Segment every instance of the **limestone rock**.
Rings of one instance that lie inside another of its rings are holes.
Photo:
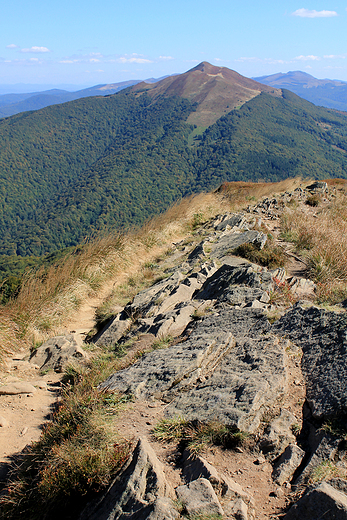
[[[347,495],[335,489],[327,482],[323,482],[316,486],[303,496],[289,511],[284,517],[284,520],[313,520],[322,519],[347,520]]]
[[[296,470],[300,465],[306,453],[298,446],[294,444],[290,444],[285,450],[279,459],[276,463],[272,475],[272,477],[277,484],[281,486],[286,482],[289,482],[292,478]]]
[[[39,366],[42,370],[51,369],[55,370],[57,372],[62,372],[66,365],[74,362],[89,359],[86,353],[82,348],[82,341],[77,334],[68,334],[64,336],[57,336],[48,340],[31,354],[29,361]]]
[[[176,488],[177,497],[184,505],[188,515],[192,515],[201,513],[208,514],[215,514],[224,515],[224,512],[220,504],[216,494],[210,482],[204,478],[200,478],[191,482],[187,485],[180,486]]]
[[[303,349],[302,368],[307,390],[307,401],[314,418],[322,418],[347,412],[347,314],[324,310],[313,306],[306,308],[297,303],[295,306],[273,325],[273,333],[286,336]]]
[[[0,386],[0,395],[7,395],[28,394],[34,393],[36,392],[36,388],[31,384],[26,382],[18,382],[14,383],[11,383],[6,385]]]
[[[154,520],[174,519],[179,517],[170,499],[174,497],[174,491],[166,480],[161,464],[157,458],[153,449],[145,438],[141,438],[138,443],[128,464],[121,474],[117,477],[98,503],[89,506],[81,516],[80,520],[123,520],[127,519],[136,520],[147,518]]]

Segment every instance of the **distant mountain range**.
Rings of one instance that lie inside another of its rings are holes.
[[[141,80],[130,80],[118,83],[98,85],[73,92],[59,89],[53,89],[41,92],[21,93],[8,94],[0,95],[0,118],[7,117],[23,112],[41,109],[51,105],[63,103],[86,97],[111,95],[123,89],[136,84]],[[145,81],[149,83],[158,81],[162,78],[156,79],[151,78]]]
[[[166,208],[182,196],[217,188],[223,181],[254,180],[277,181],[285,178],[298,176],[322,179],[332,177],[347,178],[347,114],[315,106],[287,90],[274,88],[244,77],[234,71],[204,62],[183,74],[169,77],[152,84],[142,82],[111,95],[88,97],[30,112],[25,112],[0,120],[0,222],[1,230],[0,255],[43,255],[78,243],[92,234],[137,225]]]
[[[290,90],[299,96],[317,105],[344,111],[347,111],[347,82],[336,80],[319,80],[308,74],[300,71],[281,73],[249,79],[239,75],[234,71],[229,72],[235,75],[234,90],[221,91],[220,96],[226,100],[224,111],[228,111],[228,100],[230,95],[235,100],[239,94],[240,105],[245,101],[244,92],[240,92],[236,86],[237,82],[236,77],[242,78],[240,87],[247,89],[246,84],[253,80],[273,88]],[[7,117],[23,112],[37,110],[51,105],[63,103],[86,97],[113,95],[123,89],[144,82],[140,80],[130,80],[118,83],[98,85],[72,92],[60,89],[52,89],[40,92],[4,94],[0,96],[0,118]],[[147,79],[144,83],[151,84],[167,78],[169,84],[182,75],[175,74],[168,77]],[[209,85],[204,85],[205,91],[209,90]],[[201,113],[206,110],[201,106]],[[208,98],[205,103],[209,105]],[[203,96],[205,92],[199,92]],[[207,122],[202,121],[202,125]],[[214,82],[212,78],[210,83]]]
[[[256,77],[255,80],[275,88],[287,89],[293,92],[299,96],[317,105],[344,111],[347,111],[347,82],[326,79],[322,80],[317,79],[306,73],[299,71],[293,71],[285,74],[281,73],[266,76]]]

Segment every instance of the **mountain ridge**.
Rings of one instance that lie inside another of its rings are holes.
[[[285,74],[279,73],[267,76],[258,77],[254,79],[272,87],[283,88],[290,90],[301,97],[319,106],[323,106],[339,110],[347,111],[347,83],[340,80],[318,79],[302,71],[291,71]]]
[[[186,122],[207,128],[218,119],[238,106],[240,106],[262,92],[267,92],[274,95],[280,95],[279,91],[243,76],[236,72],[225,67],[214,66],[207,62],[201,62],[197,66],[178,76],[171,76],[151,85],[140,83],[132,88],[133,92],[145,91],[155,99],[163,95],[168,96],[177,95],[198,104],[197,110],[188,117]]]
[[[0,220],[3,230],[0,255],[41,255],[78,244],[91,234],[138,225],[186,195],[218,188],[222,182],[239,180],[274,181],[297,176],[323,178],[347,176],[347,115],[326,109],[319,108],[288,91],[263,87],[233,71],[203,63],[183,74],[164,79],[154,84],[139,84],[109,96],[89,97],[31,112],[22,113],[0,121],[0,180],[3,196],[0,200]],[[233,105],[240,100],[239,91],[251,99],[233,109]],[[23,205],[22,193],[26,194]]]

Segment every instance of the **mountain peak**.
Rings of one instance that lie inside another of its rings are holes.
[[[245,77],[232,70],[225,67],[216,66],[204,61],[193,68],[182,74],[171,76],[151,85],[142,83],[134,87],[133,91],[144,90],[152,97],[156,98],[163,96],[178,96],[186,98],[198,105],[196,111],[189,116],[188,122],[203,127],[208,127],[222,116],[245,103],[262,92],[267,92],[280,96],[280,91]]]

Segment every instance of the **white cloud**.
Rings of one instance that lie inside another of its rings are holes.
[[[305,56],[301,55],[296,57],[295,56],[294,60],[305,61],[319,61],[321,58],[317,56],[311,55]]]
[[[21,49],[21,52],[24,53],[46,53],[51,51],[46,47],[32,46],[34,47],[29,48],[25,48]]]
[[[11,49],[15,49],[19,47],[18,45],[14,44],[10,44],[6,46],[6,48]]]
[[[320,11],[305,9],[304,7],[293,12],[292,15],[295,16],[307,18],[323,18],[339,16],[338,15],[336,11],[330,11],[324,10]]]
[[[95,58],[90,58],[89,61],[91,63],[96,63],[100,62],[100,60]]]
[[[129,57],[131,58],[124,57],[120,57],[119,60],[120,63],[136,63],[140,64],[149,63],[153,63],[151,60],[143,58],[137,57]]]
[[[174,58],[170,56],[159,56],[159,59],[162,60],[173,60]]]
[[[324,58],[327,59],[345,59],[346,57],[346,55],[324,55]]]

